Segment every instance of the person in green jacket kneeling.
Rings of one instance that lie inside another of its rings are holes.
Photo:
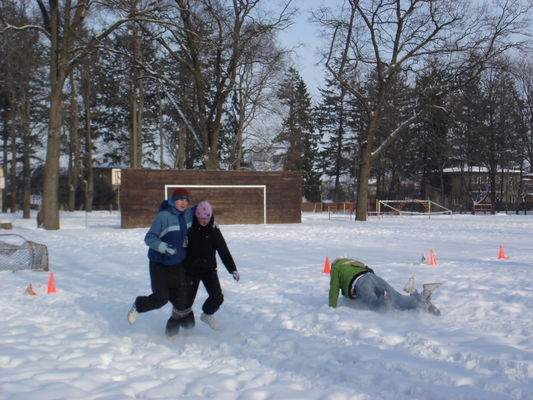
[[[424,284],[422,293],[418,293],[415,287],[415,276],[410,278],[403,290],[410,295],[402,295],[383,279],[375,274],[373,270],[362,262],[348,258],[340,258],[333,261],[330,273],[329,307],[337,307],[340,290],[343,296],[350,299],[357,299],[369,309],[375,311],[385,311],[389,309],[406,310],[422,310],[437,316],[441,314],[439,309],[431,303],[430,298],[434,290],[443,283],[432,283]]]

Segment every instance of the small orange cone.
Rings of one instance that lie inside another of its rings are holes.
[[[330,264],[329,259],[326,255],[324,267],[324,271],[322,271],[326,274],[330,274]]]
[[[33,290],[32,285],[33,284],[29,284],[27,288],[25,289],[24,294],[27,294],[33,296],[37,295],[37,293]]]
[[[499,254],[498,259],[506,259],[509,258],[505,256],[504,250],[502,245],[500,244],[499,250]]]
[[[429,265],[437,265],[437,263],[435,255],[432,249],[430,249],[429,260]]]
[[[47,294],[56,293],[56,290],[54,282],[54,277],[52,272],[50,272],[49,280],[48,285]]]

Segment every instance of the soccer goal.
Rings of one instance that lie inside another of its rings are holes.
[[[337,218],[348,218],[352,221],[352,217],[355,213],[355,203],[351,202],[339,202],[335,203],[325,203],[325,208],[328,214],[328,219]]]
[[[451,215],[453,211],[430,200],[421,200],[413,199],[411,200],[378,200],[376,214],[381,215],[438,215],[440,214]]]
[[[0,234],[0,271],[7,270],[15,271],[28,269],[31,270],[43,270],[47,271],[49,269],[48,260],[48,249],[45,245],[30,241],[19,235],[15,234]]]
[[[241,210],[245,211],[253,217],[253,214],[260,219],[265,225],[267,222],[267,189],[266,185],[229,185],[207,184],[166,184],[164,188],[164,198],[168,199],[174,189],[180,187],[182,188],[193,189],[194,193],[191,193],[194,201],[208,200],[212,203],[217,203],[217,199],[222,199],[226,198],[233,199],[239,199],[238,203]],[[217,204],[212,205],[217,209]]]

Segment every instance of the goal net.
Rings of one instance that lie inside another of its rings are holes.
[[[377,215],[435,215],[444,214],[451,215],[453,211],[430,200],[418,200],[414,199],[412,200],[378,200],[377,209]]]
[[[355,203],[351,202],[338,202],[336,203],[325,203],[325,210],[327,211],[329,219],[338,218],[349,218],[351,221],[355,212]]]
[[[209,200],[217,211],[217,215],[223,217],[236,208],[237,203],[241,217],[245,217],[252,223],[267,223],[267,190],[266,185],[229,185],[207,184],[203,185],[199,184],[166,184],[164,190],[164,198],[168,199],[174,189],[179,187],[184,188],[191,189],[191,199],[192,203],[203,200]]]
[[[49,269],[48,260],[48,251],[47,246],[30,241],[19,235],[13,234],[0,234],[0,270],[13,270],[11,271],[31,269],[32,270],[43,270],[47,271]]]

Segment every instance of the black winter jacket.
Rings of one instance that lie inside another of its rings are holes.
[[[191,275],[201,275],[208,271],[216,270],[217,266],[216,257],[216,251],[230,274],[237,270],[235,263],[220,230],[214,222],[214,214],[208,225],[204,226],[200,225],[195,217],[189,233],[187,252],[187,262],[186,260],[187,272]]]

